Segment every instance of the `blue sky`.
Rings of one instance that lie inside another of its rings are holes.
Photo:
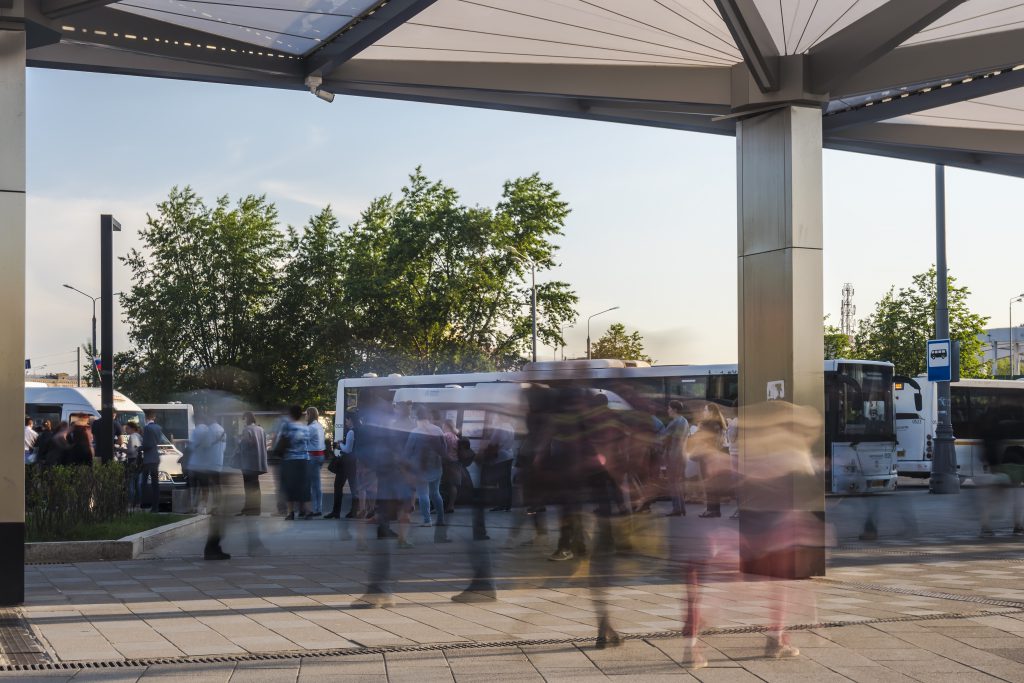
[[[301,225],[321,206],[331,204],[346,224],[374,197],[398,190],[415,165],[458,189],[466,203],[494,205],[505,179],[536,172],[554,183],[572,207],[555,276],[572,282],[580,296],[580,316],[618,305],[620,310],[594,321],[594,338],[616,320],[641,331],[658,362],[734,362],[736,350],[735,150],[731,138],[576,120],[340,96],[330,105],[306,93],[31,69],[28,78],[28,352],[37,368],[72,371],[74,347],[89,334],[90,304],[60,286],[63,281],[98,294],[98,214],[113,212],[126,230],[116,238],[120,254],[138,242],[134,234],[171,186],[188,184],[210,200],[222,194],[266,193],[279,207],[284,224]],[[852,282],[859,314],[864,316],[890,285],[903,285],[934,262],[933,168],[928,165],[826,151],[824,168],[825,216],[825,311],[838,321],[841,285]],[[1008,298],[1024,291],[1020,200],[1024,181],[969,171],[948,171],[949,262],[954,275],[973,290],[972,308],[1005,327]],[[569,354],[583,353],[586,331],[582,324],[566,333]],[[117,288],[129,286],[126,273],[118,273]],[[127,343],[122,325],[116,343]]]

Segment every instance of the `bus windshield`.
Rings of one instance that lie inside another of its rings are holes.
[[[836,372],[836,403],[834,407],[837,426],[835,441],[894,440],[892,380],[894,374],[891,368],[883,366],[841,363]]]

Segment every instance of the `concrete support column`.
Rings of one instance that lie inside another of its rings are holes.
[[[24,599],[24,453],[25,262],[26,121],[25,116],[25,84],[26,46],[24,30],[8,29],[0,20],[0,246],[0,317],[4,321],[0,328],[0,483],[0,606],[19,605]]]
[[[745,482],[740,492],[743,569],[747,572],[797,578],[824,574],[824,527],[812,521],[824,515],[824,437],[821,420],[809,419],[807,412],[765,402],[771,396],[824,415],[822,225],[822,119],[819,107],[787,106],[740,121],[737,128],[738,166],[739,344],[740,460]],[[799,533],[782,532],[792,520],[802,520]],[[802,459],[797,449],[810,442],[810,454]],[[812,461],[818,469],[813,474],[804,464]]]

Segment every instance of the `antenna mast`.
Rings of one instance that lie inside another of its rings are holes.
[[[856,308],[853,302],[853,296],[855,291],[851,283],[845,283],[842,290],[843,296],[841,308],[841,332],[852,340],[854,332],[854,317],[856,313]]]

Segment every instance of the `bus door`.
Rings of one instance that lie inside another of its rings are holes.
[[[911,377],[897,376],[894,379],[894,403],[896,426],[897,449],[896,453],[898,473],[902,476],[925,478],[930,477],[932,452],[930,435],[928,433],[928,423],[923,414],[923,395],[920,384]]]

